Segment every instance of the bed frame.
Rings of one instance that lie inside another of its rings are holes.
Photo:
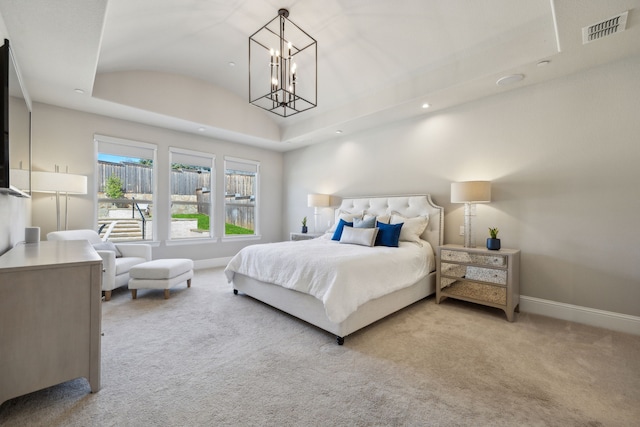
[[[346,336],[430,295],[435,293],[435,271],[411,286],[368,302],[360,307],[340,324],[328,321],[322,301],[310,295],[253,279],[247,276],[235,273],[233,281],[233,290],[236,295],[241,292],[331,333],[337,337],[338,344],[342,345]],[[365,211],[369,214],[379,215],[397,213],[407,218],[429,214],[429,225],[421,236],[431,244],[435,253],[436,247],[443,244],[444,226],[444,209],[432,202],[430,195],[423,195],[372,197],[344,198],[336,212],[358,213]]]

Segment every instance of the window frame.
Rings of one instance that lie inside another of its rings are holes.
[[[99,205],[102,199],[98,199],[98,191],[99,187],[97,182],[99,177],[97,168],[98,162],[98,156],[100,153],[111,154],[122,157],[133,156],[131,153],[138,150],[145,151],[147,150],[152,152],[152,164],[151,168],[153,177],[151,186],[152,190],[152,204],[157,211],[158,203],[158,195],[157,191],[158,185],[158,163],[157,158],[158,148],[157,144],[97,134],[94,134],[94,171],[96,187],[93,194],[94,202],[94,228],[98,230],[98,217]],[[158,220],[152,220],[152,239],[133,240],[125,242],[130,243],[159,244],[158,233]],[[122,147],[122,153],[100,151],[100,144],[103,144]]]
[[[169,158],[168,171],[169,177],[168,181],[169,183],[167,195],[168,199],[167,224],[167,244],[192,243],[217,241],[215,208],[216,204],[215,178],[216,174],[216,158],[215,154],[193,150],[176,147],[169,147]],[[210,175],[209,186],[210,194],[209,219],[210,217],[209,234],[207,237],[195,237],[173,238],[171,233],[172,205],[172,196],[171,192],[172,180],[172,166],[174,162],[174,153],[178,155],[209,159]]]
[[[261,197],[260,192],[260,172],[261,162],[259,161],[230,156],[224,156],[223,161],[223,175],[224,179],[223,190],[223,197],[224,201],[222,210],[223,214],[222,221],[222,231],[221,235],[223,241],[250,240],[256,240],[261,238],[260,227],[260,201]],[[226,179],[228,167],[227,168],[228,162],[232,162],[249,165],[255,167],[255,180],[254,215],[254,234],[226,234],[226,209],[227,205],[226,190]]]

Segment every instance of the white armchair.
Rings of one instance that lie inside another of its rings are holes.
[[[146,244],[127,244],[121,243],[103,242],[96,230],[86,229],[80,230],[72,230],[51,232],[47,234],[47,240],[86,240],[93,245],[97,252],[103,258],[103,266],[102,289],[105,293],[105,300],[109,302],[112,290],[128,284],[129,280],[129,272],[131,267],[144,262],[151,261],[152,257],[151,246]]]

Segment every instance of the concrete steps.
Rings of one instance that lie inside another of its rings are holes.
[[[111,223],[116,222],[109,235],[108,240],[113,242],[134,241],[138,241],[143,240],[142,231],[142,223],[140,220],[130,219],[119,219],[108,218],[106,219],[98,219],[98,227],[105,225],[100,234],[102,238],[110,227]],[[150,230],[147,230],[147,237],[150,233]]]

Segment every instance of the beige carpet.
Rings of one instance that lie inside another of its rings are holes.
[[[171,298],[164,301],[162,291],[141,291],[134,302],[126,290],[115,292],[112,301],[103,303],[102,390],[90,395],[87,380],[79,379],[7,401],[0,406],[1,426],[223,426],[227,425],[306,426],[470,426],[640,426],[640,337],[520,313],[515,323],[508,323],[501,311],[449,300],[438,306],[431,297],[346,338],[345,346],[338,346],[331,335],[243,295],[234,296],[220,269],[197,271],[190,290],[184,284],[172,291]]]

